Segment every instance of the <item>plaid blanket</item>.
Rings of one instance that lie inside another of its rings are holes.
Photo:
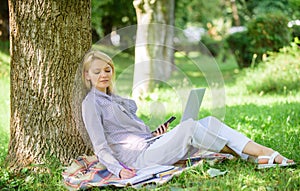
[[[74,190],[85,189],[93,187],[113,186],[120,187],[124,187],[129,185],[120,184],[119,180],[121,179],[108,171],[105,166],[100,163],[95,155],[91,156],[81,156],[74,160],[73,161],[70,166],[68,166],[62,174],[65,187],[69,190]],[[154,178],[150,180],[142,182],[136,185],[130,185],[136,188],[143,186],[147,184],[152,183],[159,185],[168,182],[174,175],[178,175],[183,171],[188,169],[198,164],[204,159],[214,163],[216,162],[220,162],[224,160],[233,158],[231,155],[215,153],[207,153],[199,156],[193,157],[186,160],[178,161],[175,165],[177,170],[172,173],[162,177]]]

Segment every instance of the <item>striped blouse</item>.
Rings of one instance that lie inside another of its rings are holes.
[[[92,143],[94,151],[100,162],[106,166],[110,172],[118,176],[121,169],[123,168],[119,162],[125,163],[130,166],[142,151],[150,145],[144,140],[152,137],[150,129],[143,122],[143,121],[136,116],[136,112],[137,108],[136,103],[132,100],[120,97],[114,94],[108,95],[94,88],[89,92],[82,103],[82,114],[84,123]]]

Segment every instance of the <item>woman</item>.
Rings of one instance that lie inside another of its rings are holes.
[[[92,142],[95,154],[98,156],[99,161],[107,167],[109,171],[123,179],[126,179],[135,176],[135,169],[142,168],[153,164],[170,165],[192,154],[196,151],[200,149],[218,152],[230,153],[241,157],[245,159],[249,156],[258,157],[257,161],[260,167],[271,167],[277,164],[284,166],[295,164],[294,161],[285,158],[277,152],[269,148],[256,143],[213,117],[209,117],[196,121],[190,119],[183,122],[167,133],[168,125],[162,125],[152,134],[150,130],[136,115],[137,108],[134,101],[120,97],[112,93],[112,83],[114,76],[114,66],[110,57],[99,51],[90,51],[85,56],[83,60],[83,70],[82,74],[83,80],[88,91],[89,91],[82,104],[82,113],[85,126]],[[207,126],[221,127],[217,133],[211,131]],[[148,141],[151,137],[166,133],[158,140]]]

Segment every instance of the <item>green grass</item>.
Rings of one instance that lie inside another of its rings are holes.
[[[0,163],[1,165],[3,161],[7,152],[7,145],[9,138],[9,126],[10,112],[9,108],[10,108],[9,102],[10,98],[10,91],[9,70],[10,72],[9,65],[9,59],[10,61],[8,48],[9,48],[8,42],[3,42],[5,43],[0,43],[0,91],[0,143]]]
[[[300,132],[300,90],[296,91],[291,94],[264,94],[254,93],[250,94],[246,91],[245,86],[237,81],[243,74],[237,67],[236,63],[231,58],[225,63],[219,63],[220,70],[222,71],[224,77],[226,90],[226,105],[225,122],[261,144],[271,147],[286,156],[300,162],[300,156],[299,152],[300,148],[299,142]],[[215,178],[210,178],[206,171],[211,167],[208,163],[204,163],[174,178],[168,183],[162,186],[145,188],[141,190],[153,189],[158,190],[300,190],[300,169],[298,165],[296,168],[277,168],[258,171],[254,170],[255,165],[241,160],[234,160],[215,165],[212,167],[229,171],[226,175]],[[12,174],[3,164],[7,151],[9,135],[9,70],[8,63],[9,57],[7,52],[0,52],[0,59],[6,63],[0,65],[0,180],[0,190],[65,190],[61,183],[62,178],[61,175],[62,167],[57,163],[53,163],[53,166],[47,167],[51,173],[36,174],[25,168],[18,174]],[[178,96],[174,95],[174,89],[166,85],[163,85],[145,98],[144,103],[139,110],[139,114],[146,122],[154,128],[159,123],[171,115],[175,115],[179,118],[172,124],[173,126],[179,123],[181,108]],[[180,54],[176,59],[177,67],[186,73],[193,87],[200,87],[207,86],[204,76],[197,68],[193,62]],[[131,80],[133,58],[128,54],[120,54],[115,57],[115,61],[117,74],[123,77],[119,79]],[[208,95],[204,100],[199,117],[203,117],[210,114],[210,98]],[[156,116],[153,116],[149,110],[151,105],[161,109]],[[209,58],[200,58],[201,61],[213,61]],[[129,90],[125,88],[120,90],[127,93]],[[107,188],[103,190],[116,190],[112,188]],[[174,80],[178,77],[175,71]],[[196,54],[190,56],[200,57]],[[127,188],[123,190],[135,190]],[[100,190],[96,188],[94,190]]]

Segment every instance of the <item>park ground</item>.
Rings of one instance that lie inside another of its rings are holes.
[[[226,96],[226,111],[224,121],[229,125],[245,134],[255,141],[267,146],[271,147],[287,157],[293,159],[299,163],[300,159],[300,147],[299,143],[300,131],[300,92],[299,88],[276,92],[252,91],[248,91],[245,81],[245,76],[255,72],[255,70],[249,69],[239,69],[232,56],[223,62],[216,60],[224,79]],[[293,168],[276,168],[261,170],[255,170],[255,164],[236,159],[212,166],[205,162],[198,166],[174,178],[168,183],[162,186],[150,188],[157,190],[270,190],[300,190],[300,169],[299,165]],[[9,138],[10,99],[9,60],[8,51],[0,51],[0,160],[0,190],[65,190],[61,181],[62,179],[61,174],[63,167],[55,163],[49,166],[51,173],[36,174],[25,168],[18,174],[13,174],[4,165],[4,163],[8,148]],[[150,103],[154,99],[161,101],[169,105],[173,104],[169,100],[169,91],[166,87],[162,86],[147,98]],[[118,63],[132,63],[133,60],[126,54],[120,56],[116,61],[117,72],[122,73],[122,68],[127,67]],[[184,71],[191,71],[189,78],[195,85],[200,87],[206,84],[201,83],[197,83],[201,77],[193,74],[192,65],[183,65]],[[225,175],[213,178],[208,175],[207,170],[213,167],[227,172]],[[203,103],[199,117],[204,117],[210,114],[209,104]],[[247,78],[247,84],[252,83],[258,85],[266,82],[257,82],[258,78]],[[150,117],[143,113],[143,107],[139,113],[141,118],[147,121]],[[180,65],[180,57],[176,57],[177,64]],[[116,190],[112,188],[106,188],[106,190]],[[180,118],[180,112],[175,114]],[[125,190],[134,190],[127,187]]]

